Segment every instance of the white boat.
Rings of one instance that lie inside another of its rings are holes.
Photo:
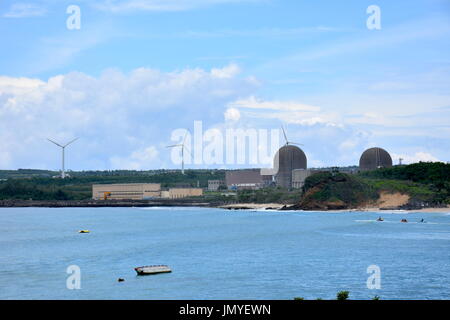
[[[163,273],[169,273],[173,271],[166,265],[154,265],[152,266],[146,266],[138,267],[134,268],[138,275],[149,275]]]

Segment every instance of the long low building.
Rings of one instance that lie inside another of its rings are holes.
[[[142,200],[156,198],[161,198],[161,184],[155,183],[131,183],[129,184],[96,184],[92,186],[92,198],[95,200],[105,200],[109,199],[114,200]]]
[[[161,197],[163,198],[176,199],[202,196],[203,194],[203,189],[199,188],[171,188],[167,191],[162,191]]]
[[[263,177],[261,174],[260,169],[245,169],[241,170],[226,171],[226,182],[227,188],[231,190],[254,189],[259,189],[264,186],[264,182]]]

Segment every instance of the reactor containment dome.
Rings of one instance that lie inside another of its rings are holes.
[[[392,159],[389,153],[385,150],[381,148],[375,147],[377,148],[371,148],[363,152],[361,156],[359,164],[360,170],[373,170],[381,168],[388,168],[392,167]]]
[[[293,170],[298,169],[307,169],[307,159],[305,154],[299,147],[291,145],[285,145],[279,149],[275,157],[274,161],[274,165],[275,169],[278,169],[276,175],[276,184],[281,187],[289,189],[292,188],[292,174]]]

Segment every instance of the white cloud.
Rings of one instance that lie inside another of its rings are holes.
[[[237,65],[233,64],[231,64],[223,68],[213,68],[211,71],[212,76],[218,78],[225,78],[225,79],[234,77],[240,73],[240,69]]]
[[[422,162],[436,162],[440,161],[438,158],[427,152],[417,152],[413,154],[392,154],[393,162],[398,163],[399,158],[403,159],[401,163],[408,164]]]
[[[37,79],[25,78],[0,77],[0,148],[2,156],[0,165],[4,168],[32,167],[59,169],[59,152],[47,142],[46,137],[65,142],[76,136],[81,138],[68,149],[67,167],[74,169],[107,169],[128,166],[135,168],[143,168],[147,162],[153,168],[157,168],[170,157],[170,151],[162,152],[162,145],[170,142],[170,134],[175,128],[192,126],[194,120],[215,121],[223,118],[223,113],[227,104],[242,95],[247,95],[256,88],[252,82],[240,77],[217,78],[211,70],[197,69],[187,69],[175,72],[163,72],[153,69],[139,68],[125,74],[117,70],[107,70],[95,77],[79,72],[74,72],[52,77],[45,81]],[[229,65],[222,69],[215,68],[216,72],[227,72]]]
[[[230,106],[242,108],[259,109],[273,110],[290,111],[301,111],[316,112],[320,110],[319,107],[302,104],[297,102],[287,101],[265,101],[258,99],[253,96],[248,97],[250,98],[236,100],[236,101],[230,104]]]
[[[333,113],[328,112],[328,113],[322,111],[320,107],[300,103],[293,101],[279,101],[275,100],[269,101],[259,99],[253,96],[243,99],[239,99],[227,105],[231,108],[247,109],[253,111],[241,111],[247,116],[251,118],[276,119],[282,122],[307,126],[321,125],[332,126],[337,126],[338,117]]]
[[[23,18],[41,16],[45,15],[47,11],[45,8],[35,4],[29,3],[16,3],[11,5],[9,11],[4,14],[3,13],[3,17],[8,18]]]
[[[240,112],[238,109],[234,108],[229,108],[225,111],[224,115],[225,121],[238,121],[240,118],[241,117]]]
[[[134,151],[129,157],[125,157],[113,156],[110,160],[111,164],[111,168],[116,169],[125,169],[138,170],[149,169],[153,168],[153,165],[156,160],[158,160],[159,152],[154,146],[150,146],[145,148]]]
[[[204,69],[187,69],[175,72],[163,72],[154,69],[138,68],[126,74],[114,69],[107,70],[95,77],[79,72],[58,75],[48,79],[18,78],[0,76],[0,168],[45,168],[58,169],[60,165],[60,152],[47,142],[45,138],[66,141],[79,136],[80,140],[68,148],[67,167],[74,169],[99,169],[128,168],[141,169],[167,167],[178,167],[170,162],[170,151],[164,147],[170,143],[171,131],[177,128],[192,129],[194,120],[203,120],[205,130],[212,127],[241,127],[259,129],[279,129],[281,123],[287,124],[289,140],[303,144],[311,164],[319,165],[346,165],[357,164],[360,155],[369,146],[377,145],[393,153],[393,158],[403,157],[405,162],[432,161],[448,157],[449,144],[448,135],[439,134],[446,128],[448,133],[447,108],[435,113],[431,112],[399,116],[393,106],[390,112],[357,106],[366,111],[352,116],[348,111],[340,112],[329,107],[339,105],[339,99],[325,108],[293,100],[287,101],[262,99],[254,96],[259,83],[253,77],[239,77],[233,64],[222,68]],[[369,105],[375,102],[363,101]],[[393,125],[403,125],[399,129]],[[410,154],[404,150],[414,150]],[[441,129],[437,128],[436,123],[441,125]]]

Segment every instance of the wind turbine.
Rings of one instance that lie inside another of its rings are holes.
[[[182,165],[182,169],[181,171],[183,175],[185,174],[184,167],[184,151],[185,149],[190,153],[188,149],[185,144],[188,132],[187,130],[186,133],[184,137],[183,141],[181,144],[171,145],[166,147],[168,148],[172,148],[181,147]]]
[[[62,149],[62,164],[61,177],[63,180],[66,176],[65,171],[65,148],[77,140],[79,139],[77,138],[74,139],[64,145],[62,145],[50,139],[46,139],[49,141],[54,144],[58,146]]]
[[[291,144],[292,145],[299,145],[303,146],[303,144],[292,142],[289,141],[287,137],[287,135],[285,131],[284,126],[281,126],[283,133],[286,143],[285,146],[287,146]]]

